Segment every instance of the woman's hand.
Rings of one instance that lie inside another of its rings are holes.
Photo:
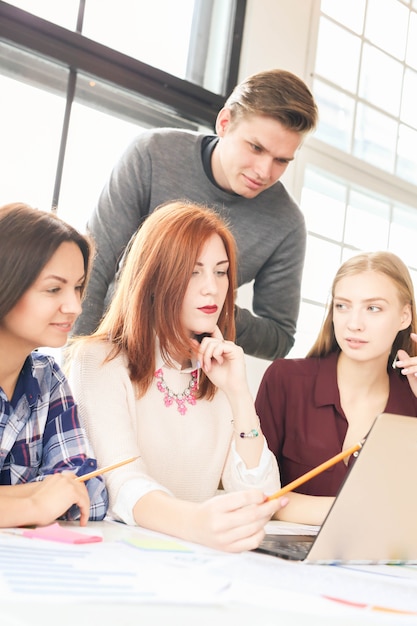
[[[277,500],[265,501],[265,496],[260,490],[247,490],[219,495],[197,505],[196,513],[192,520],[191,532],[194,536],[189,539],[215,549],[231,552],[239,552],[247,550],[252,550],[258,547],[265,535],[265,525],[277,511],[286,505],[288,498],[284,497]]]
[[[400,368],[403,375],[406,375],[412,391],[417,398],[417,357],[410,357],[405,350],[398,350],[398,361],[396,361],[396,367]],[[411,339],[417,343],[417,334],[411,332]]]
[[[203,370],[215,386],[221,389],[226,393],[236,393],[247,387],[246,370],[243,350],[233,342],[224,340],[217,325],[211,337],[204,337],[201,343],[195,342],[196,346],[197,358],[200,363]]]
[[[80,525],[85,526],[89,517],[90,501],[87,489],[84,483],[76,480],[76,475],[70,472],[63,472],[47,476],[42,482],[31,483],[33,486],[33,491],[29,497],[30,505],[33,510],[33,515],[34,519],[32,523],[43,525],[49,524],[61,516],[75,503],[80,509]]]

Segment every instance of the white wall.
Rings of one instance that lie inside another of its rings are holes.
[[[239,74],[239,80],[259,71],[275,68],[280,68],[293,72],[309,85],[311,84],[311,69],[313,65],[310,36],[315,32],[315,23],[318,18],[319,0],[248,0],[247,5]],[[270,362],[247,356],[247,368],[251,391],[255,396],[264,371]],[[291,164],[282,180],[290,193],[299,201],[299,191],[295,187],[296,162]],[[238,303],[246,308],[251,309],[252,289],[250,284],[239,289]]]
[[[263,70],[279,67],[293,72],[308,82],[308,69],[307,65],[308,55],[310,24],[314,16],[318,0],[247,0],[247,8],[240,66],[239,80],[250,74]]]

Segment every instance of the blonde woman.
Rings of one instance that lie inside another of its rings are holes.
[[[257,395],[256,406],[268,444],[276,456],[284,485],[336,454],[365,438],[377,415],[384,412],[417,417],[417,337],[415,299],[412,280],[405,264],[391,252],[371,252],[357,255],[345,262],[337,273],[332,286],[330,306],[319,336],[305,359],[280,359],[271,364],[265,374]],[[278,513],[281,519],[314,524],[322,522],[341,484],[355,459],[350,457],[309,481],[290,494],[288,506]]]

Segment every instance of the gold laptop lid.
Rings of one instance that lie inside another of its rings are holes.
[[[378,416],[371,429],[355,463],[346,478],[304,562],[326,562],[351,561],[363,563],[376,562],[417,562],[417,418],[384,413]]]

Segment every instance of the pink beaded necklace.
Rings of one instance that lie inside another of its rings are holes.
[[[162,368],[159,368],[154,375],[157,379],[157,387],[160,392],[164,394],[164,403],[166,407],[171,406],[175,400],[177,408],[181,415],[185,414],[187,410],[186,402],[191,405],[196,405],[195,390],[197,387],[197,370],[191,371],[191,379],[187,387],[181,393],[176,393],[169,389],[163,377]]]

